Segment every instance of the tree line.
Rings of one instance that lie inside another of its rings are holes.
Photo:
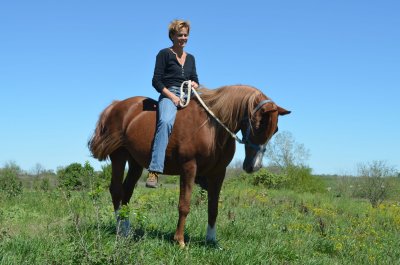
[[[326,192],[332,189],[324,177],[312,175],[312,169],[307,163],[310,153],[304,145],[296,142],[292,134],[288,132],[277,133],[268,145],[265,158],[268,163],[267,167],[263,168],[259,171],[251,174],[247,174],[240,170],[241,161],[232,164],[228,171],[227,177],[238,176],[238,179],[249,181],[254,185],[262,185],[270,189],[289,189],[301,192]],[[96,171],[87,161],[83,164],[75,162],[65,167],[58,168],[56,172],[46,169],[37,163],[30,174],[26,173],[14,162],[7,162],[0,170],[0,196],[13,197],[21,195],[24,189],[30,189],[48,191],[55,188],[71,191],[93,190],[100,187],[105,190],[110,183],[111,175],[111,165],[103,165],[100,171]],[[350,196],[369,200],[375,208],[393,193],[399,191],[400,174],[385,161],[376,160],[376,161],[358,164],[358,177],[342,176],[334,178],[335,191],[338,196]],[[172,176],[171,180],[177,181],[176,176]]]

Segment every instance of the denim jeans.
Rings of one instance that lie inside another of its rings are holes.
[[[168,98],[161,94],[158,101],[158,105],[157,122],[156,131],[153,144],[151,161],[149,166],[149,170],[161,173],[163,173],[166,149],[168,144],[169,137],[172,131],[177,111],[177,106]],[[168,90],[172,92],[179,97],[180,92],[178,87],[172,86]]]

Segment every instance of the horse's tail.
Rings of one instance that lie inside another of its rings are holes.
[[[105,160],[110,154],[122,145],[122,131],[118,129],[116,130],[110,127],[110,123],[111,121],[109,117],[112,109],[119,101],[114,101],[101,113],[94,132],[91,138],[88,142],[88,147],[91,152],[93,157],[101,161]]]

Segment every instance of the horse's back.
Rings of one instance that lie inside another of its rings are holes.
[[[113,106],[114,112],[119,112],[122,114],[126,114],[133,111],[135,112],[148,111],[156,111],[157,102],[153,99],[141,96],[137,96],[135,97],[131,97],[124,100],[119,101]]]

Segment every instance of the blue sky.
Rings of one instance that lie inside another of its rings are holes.
[[[157,98],[157,93],[150,85],[157,51],[170,45],[167,33],[167,24],[176,17],[191,20],[192,28],[187,51],[195,55],[200,83],[210,89],[233,84],[248,84],[258,88],[280,105],[292,111],[289,116],[281,117],[279,128],[292,133],[297,143],[303,144],[310,152],[309,164],[315,173],[336,174],[353,173],[358,163],[381,159],[400,170],[400,124],[399,120],[400,74],[400,1],[343,0],[329,1],[318,0],[256,1],[187,1],[183,2],[159,1],[1,1],[0,9],[0,164],[14,161],[25,170],[29,170],[39,163],[49,170],[75,162],[83,163],[87,160],[98,169],[102,165],[90,157],[86,144],[94,129],[99,113],[113,100],[139,95]],[[235,159],[244,159],[243,147],[238,145]]]

